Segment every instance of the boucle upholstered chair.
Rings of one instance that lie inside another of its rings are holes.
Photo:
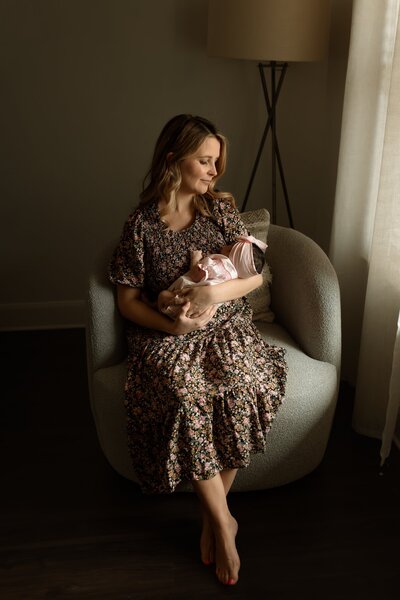
[[[232,490],[239,491],[262,489],[283,485],[300,478],[314,470],[321,462],[327,445],[337,398],[340,370],[341,341],[339,288],[336,275],[330,261],[320,247],[309,238],[292,229],[270,224],[268,234],[268,248],[266,257],[272,272],[271,307],[275,317],[274,322],[256,321],[256,325],[267,342],[285,347],[287,351],[288,375],[286,397],[268,436],[266,453],[254,455],[249,468],[239,471]],[[112,249],[100,262],[90,279],[88,297],[87,347],[89,385],[91,406],[101,447],[107,459],[114,469],[126,478],[136,481],[127,448],[125,428],[124,396],[126,344],[124,339],[123,322],[116,307],[114,287],[106,280],[107,265]],[[260,213],[267,227],[269,222],[267,210],[245,212],[243,219],[248,226]],[[184,490],[192,489],[187,483],[177,487]],[[253,234],[259,237],[258,232],[253,230]]]

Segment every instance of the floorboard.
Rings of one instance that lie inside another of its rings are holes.
[[[379,442],[354,434],[351,428],[353,392],[347,385],[342,386],[334,426],[324,461],[313,473],[298,482],[268,491],[230,494],[230,506],[240,524],[238,543],[242,564],[238,586],[227,588],[218,583],[212,568],[202,566],[198,554],[199,519],[197,501],[192,493],[179,493],[168,496],[143,496],[136,485],[122,478],[113,471],[100,451],[89,406],[86,378],[84,331],[78,330],[0,333],[3,394],[0,402],[1,466],[0,599],[5,600],[74,599],[85,600],[208,599],[229,597],[247,599],[252,598],[326,600],[397,600],[400,596],[400,577],[398,573],[400,518],[400,455],[395,447],[382,474],[379,465]]]

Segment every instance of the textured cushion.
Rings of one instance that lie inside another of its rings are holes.
[[[263,284],[247,296],[253,311],[253,320],[271,322],[274,320],[274,315],[270,308],[270,304],[271,300],[269,286],[272,279],[270,268],[266,262],[262,271],[263,279]],[[242,220],[248,230],[249,234],[266,243],[270,221],[270,215],[266,209],[260,209],[241,213]]]
[[[268,435],[266,453],[253,455],[248,469],[239,471],[233,491],[243,491],[259,489],[259,482],[263,479],[265,488],[274,487],[299,478],[314,470],[321,460],[321,446],[326,448],[335,407],[335,400],[337,392],[337,371],[334,365],[327,362],[316,360],[305,354],[284,328],[275,323],[263,323],[258,322],[257,326],[262,336],[268,343],[285,347],[288,367],[288,375],[285,398]]]
[[[124,391],[127,375],[127,364],[125,360],[115,365],[100,369],[93,376],[93,395],[96,400],[95,404],[92,408],[94,414],[98,437],[99,441],[104,453],[112,467],[124,477],[137,481],[129,454],[126,427],[126,411],[124,403],[125,397]]]
[[[284,347],[287,353],[288,373],[286,396],[268,436],[266,453],[253,455],[250,466],[244,470],[240,469],[232,491],[242,491],[260,488],[260,476],[265,487],[274,487],[307,474],[315,468],[320,460],[319,448],[322,436],[327,441],[333,413],[337,381],[337,373],[334,365],[314,359],[304,354],[288,333],[279,324],[257,323],[257,327],[267,343]],[[126,429],[126,414],[124,404],[124,387],[127,371],[126,361],[116,365],[98,370],[94,376],[93,391],[96,398],[95,418],[99,440],[104,452],[113,468],[129,479],[137,481],[128,452]],[[187,483],[181,483],[178,491],[191,491],[191,486]]]

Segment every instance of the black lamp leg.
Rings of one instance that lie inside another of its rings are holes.
[[[276,200],[276,154],[278,143],[277,145],[276,126],[276,78],[275,80],[276,71],[275,62],[271,62],[271,105],[268,109],[271,115],[272,140],[271,163],[271,173],[272,195],[272,223],[276,223],[277,219]]]
[[[268,113],[268,119],[263,134],[254,165],[252,171],[241,211],[245,210],[258,166],[268,133],[271,128],[272,136],[272,148],[271,167],[272,171],[271,175],[272,179],[272,222],[276,224],[276,166],[277,164],[290,225],[294,229],[293,221],[280,153],[277,137],[276,128],[276,106],[287,69],[288,63],[278,63],[272,61],[268,63],[258,63],[259,71]],[[270,102],[267,84],[264,71],[265,67],[271,68],[271,100]],[[280,69],[280,77],[276,85],[276,71]]]

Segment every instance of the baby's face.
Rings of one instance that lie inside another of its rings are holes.
[[[222,247],[220,250],[220,254],[222,254],[226,256],[227,257],[229,257],[229,255],[232,249],[233,245],[232,243],[231,245],[227,245]]]

